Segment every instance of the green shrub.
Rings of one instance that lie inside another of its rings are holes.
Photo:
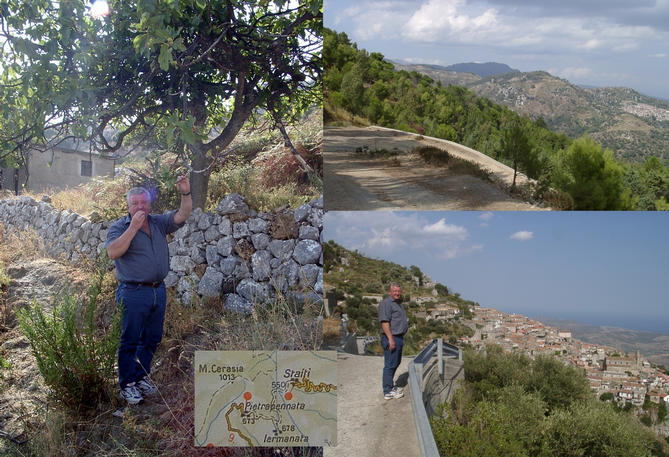
[[[559,410],[547,419],[544,438],[547,455],[558,457],[578,456],[627,457],[643,457],[651,455],[649,448],[655,440],[654,433],[644,428],[632,417],[615,413],[608,405],[600,402],[589,401],[578,403],[568,409]]]
[[[609,392],[605,392],[598,398],[602,401],[611,401],[615,398],[614,397],[613,393]]]
[[[76,294],[68,289],[54,297],[53,314],[49,314],[36,302],[22,310],[18,316],[20,326],[29,341],[40,371],[46,384],[50,387],[53,399],[76,411],[95,407],[99,402],[109,399],[114,377],[114,366],[120,335],[121,312],[117,309],[109,329],[99,331],[95,322],[95,312],[106,269],[106,262],[101,261],[87,292],[88,300],[78,307]]]

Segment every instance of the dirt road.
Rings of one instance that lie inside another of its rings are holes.
[[[413,134],[377,127],[326,127],[324,133],[324,169],[325,181],[324,202],[326,210],[382,210],[395,209],[418,210],[541,210],[541,208],[511,197],[494,184],[468,175],[445,176],[443,169],[428,166],[414,154],[401,154],[394,160],[357,157],[354,153],[357,147],[368,146],[370,150],[397,149],[407,152],[419,145],[434,145],[448,150],[451,154],[480,164],[490,171],[493,180],[510,184],[513,177],[513,170],[476,151],[447,141],[426,137],[422,139]],[[527,178],[519,176],[521,183]]]

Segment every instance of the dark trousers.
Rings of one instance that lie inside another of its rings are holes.
[[[116,300],[123,306],[122,329],[118,354],[119,387],[124,388],[127,384],[138,381],[149,374],[152,359],[158,345],[162,338],[166,300],[166,291],[163,283],[157,289],[150,286],[121,283],[116,292]]]
[[[393,335],[396,347],[392,352],[389,348],[389,341],[384,333],[381,337],[381,345],[384,351],[384,365],[382,381],[384,394],[385,394],[391,391],[393,387],[393,381],[395,373],[401,362],[403,346],[403,335]]]

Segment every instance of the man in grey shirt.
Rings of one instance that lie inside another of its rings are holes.
[[[144,188],[133,188],[127,193],[128,215],[114,222],[108,232],[106,246],[110,259],[115,261],[117,278],[119,283],[116,293],[116,300],[123,305],[122,330],[118,355],[118,368],[121,397],[131,404],[136,404],[142,401],[144,395],[156,394],[157,389],[148,377],[154,352],[162,338],[166,301],[166,292],[163,280],[169,271],[169,254],[166,235],[177,230],[191,214],[192,204],[189,180],[181,176],[175,185],[181,194],[180,209],[166,214],[150,214],[151,194]]]
[[[378,316],[383,334],[381,338],[381,344],[384,351],[384,365],[382,381],[383,386],[384,398],[388,400],[395,398],[401,398],[403,394],[402,390],[395,386],[393,381],[395,373],[401,362],[403,345],[403,338],[408,329],[408,321],[406,313],[401,303],[402,287],[395,282],[390,285],[388,297],[384,298],[380,304],[378,310]]]

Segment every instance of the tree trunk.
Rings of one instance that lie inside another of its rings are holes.
[[[209,180],[211,172],[210,163],[211,159],[207,158],[204,154],[196,153],[192,155],[191,166],[195,172],[191,172],[190,181],[193,204],[193,208],[200,208],[205,211],[207,201]],[[203,148],[200,144],[199,149]],[[205,171],[198,172],[203,169]]]

